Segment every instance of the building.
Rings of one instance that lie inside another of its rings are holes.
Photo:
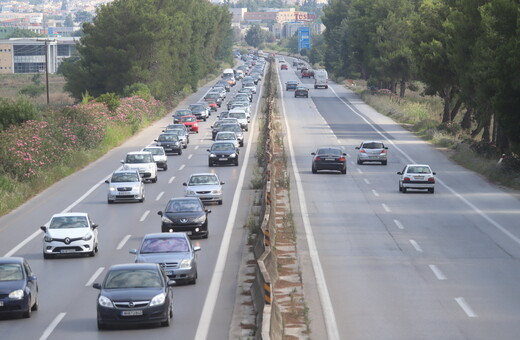
[[[0,74],[39,73],[45,72],[45,66],[46,50],[48,61],[47,65],[49,74],[56,73],[60,64],[63,60],[72,56],[76,53],[76,43],[79,42],[79,38],[69,37],[62,38],[58,37],[56,38],[16,38],[0,40]]]

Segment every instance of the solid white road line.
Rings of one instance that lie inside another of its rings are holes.
[[[391,212],[391,210],[386,204],[382,203],[382,206],[386,212]]]
[[[455,300],[458,304],[461,307],[468,317],[474,318],[479,316],[473,311],[473,310],[467,303],[463,297],[459,297],[455,298]]]
[[[373,192],[374,196],[379,197],[380,196],[377,192],[376,190],[372,189],[372,194]]]
[[[90,287],[102,272],[103,272],[104,268],[105,267],[101,267],[96,270],[96,271],[88,281],[85,285],[86,287]]]
[[[438,280],[446,280],[447,278],[444,274],[436,265],[430,264],[429,266],[432,271]]]
[[[121,250],[128,240],[130,239],[131,235],[126,235],[120,242],[116,248],[116,250]]]
[[[164,194],[164,192],[161,192],[157,195],[156,200],[157,201],[159,201]]]
[[[327,286],[316,243],[313,232],[305,199],[305,195],[300,175],[295,156],[292,140],[292,136],[285,108],[284,97],[281,95],[281,103],[282,115],[285,123],[289,152],[295,181],[297,190],[301,213],[312,265],[323,311],[325,324],[327,331],[328,340],[340,340],[339,332],[329,292]],[[280,78],[279,79],[279,88],[283,88]]]
[[[409,240],[409,241],[415,249],[415,250],[419,252],[423,252],[423,251],[419,244],[414,240]]]
[[[178,171],[180,171],[184,169],[185,168],[185,164],[183,164],[179,167]]]
[[[399,229],[404,229],[404,227],[400,221],[395,219],[393,220],[396,225]]]
[[[10,257],[24,246],[33,239],[41,233],[43,233],[44,232],[40,229],[39,229],[25,239],[12,249],[3,256],[6,257]]]
[[[169,179],[168,183],[170,184],[175,180],[175,176],[173,176]]]
[[[365,178],[364,181],[367,185],[370,185],[370,181],[369,180]]]
[[[511,232],[494,220],[485,213],[470,202],[464,197],[449,186],[445,182],[438,178],[436,178],[436,181],[450,191],[454,195],[458,198],[492,225],[503,233],[520,246],[520,238],[511,233]],[[391,145],[402,155],[411,163],[417,163],[407,154],[391,140],[387,138],[383,132],[377,128],[371,123],[350,104],[345,101],[339,97],[335,90],[331,87],[329,87],[336,97],[348,107],[355,114],[363,120],[377,133],[389,144]]]
[[[140,219],[140,222],[143,222],[146,218],[150,212],[150,210],[147,210],[147,212],[146,210]]]
[[[65,317],[66,313],[60,313],[51,323],[45,330],[39,340],[46,340],[51,334],[55,328],[59,323]]]

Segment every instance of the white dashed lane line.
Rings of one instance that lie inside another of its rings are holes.
[[[423,252],[423,250],[418,243],[414,240],[409,240],[412,245],[415,249],[415,250],[419,252]]]
[[[188,158],[189,161],[193,156],[193,154],[189,154],[187,158]]]
[[[458,297],[454,299],[458,304],[461,307],[468,317],[474,318],[478,316],[469,305],[465,300],[463,297]]]
[[[103,272],[104,268],[105,267],[101,267],[96,270],[96,271],[91,277],[85,285],[85,287],[90,287],[102,272]]]
[[[185,168],[185,164],[183,164],[179,167],[178,171],[181,171]]]
[[[368,179],[364,179],[364,182],[368,185],[370,185],[370,181]]]
[[[382,205],[383,209],[387,212],[391,212],[391,210],[386,204],[382,203]]]
[[[156,201],[160,200],[161,198],[164,194],[164,192],[162,192],[158,194],[156,198]]]
[[[447,278],[444,274],[436,265],[430,264],[429,266],[432,271],[438,280],[447,280]]]
[[[356,169],[358,173],[362,174],[364,172],[360,169],[358,168]]]
[[[140,219],[140,222],[143,222],[146,218],[148,215],[150,211],[151,210],[149,210],[145,211],[145,212]]]
[[[176,177],[174,176],[173,176],[169,179],[168,183],[170,184],[174,181]]]
[[[374,196],[379,197],[380,196],[377,192],[376,190],[372,189],[372,194],[373,192]]]
[[[128,240],[130,239],[131,235],[126,235],[120,242],[117,247],[116,249],[119,250],[121,250]]]
[[[194,147],[194,150],[198,150],[199,149],[199,145],[198,145]]]
[[[393,220],[396,225],[399,229],[404,229],[404,227],[402,223],[398,220],[395,219]]]

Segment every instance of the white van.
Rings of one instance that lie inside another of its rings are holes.
[[[225,68],[221,77],[223,79],[227,81],[231,85],[229,86],[234,86],[236,84],[235,73],[234,75],[234,70],[230,68],[226,69]]]
[[[328,74],[326,70],[324,69],[314,70],[314,88],[316,89],[320,87],[324,87],[326,90],[328,87]]]

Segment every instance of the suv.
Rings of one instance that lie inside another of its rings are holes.
[[[168,160],[166,153],[163,147],[161,146],[149,146],[144,148],[140,151],[150,152],[153,156],[153,158],[156,163],[158,168],[161,168],[165,172],[168,168],[167,160]]]
[[[104,182],[109,184],[107,198],[108,204],[113,203],[119,200],[124,201],[136,200],[140,202],[143,202],[145,198],[145,193],[144,184],[137,170],[123,170],[119,171],[115,171],[110,178]]]
[[[188,181],[182,184],[186,187],[185,196],[188,197],[196,197],[200,198],[204,202],[217,202],[220,206],[222,203],[222,186],[225,182],[221,182],[219,178],[216,174],[212,173],[199,173],[191,175]]]
[[[123,170],[137,170],[142,178],[152,181],[154,183],[156,183],[158,178],[157,175],[157,165],[154,160],[153,155],[149,152],[138,151],[127,153],[126,158],[120,162],[123,163]]]
[[[41,226],[40,229],[44,231],[43,248],[43,255],[45,259],[61,254],[86,254],[92,257],[98,252],[98,233],[97,229],[98,225],[93,223],[87,213],[63,213],[53,215],[48,226]]]
[[[205,208],[201,200],[197,197],[180,197],[176,198],[171,198],[167,204],[164,211],[159,211],[158,214],[161,218],[161,232],[184,232],[189,236],[200,236],[203,238],[208,238],[208,222],[207,215],[212,211]]]

